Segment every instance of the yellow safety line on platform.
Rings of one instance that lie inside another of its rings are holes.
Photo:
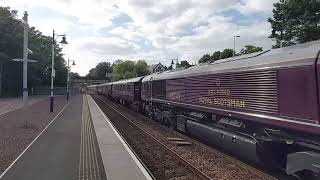
[[[80,151],[79,172],[79,180],[101,180],[101,179],[98,162],[97,154],[97,150],[95,146],[95,139],[91,117],[86,96],[83,96],[82,116],[81,129],[81,136]]]

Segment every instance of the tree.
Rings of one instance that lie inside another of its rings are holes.
[[[14,62],[10,59],[17,58],[22,58],[23,28],[22,23],[17,17],[17,11],[12,10],[8,7],[0,7],[0,64],[2,71],[0,76],[2,77],[0,81],[2,92],[0,95],[15,96],[22,94],[22,62]],[[29,47],[33,52],[33,54],[29,54],[29,58],[39,61],[36,63],[28,63],[28,87],[30,88],[34,86],[49,85],[50,83],[51,71],[51,50],[52,38],[48,36],[44,36],[41,32],[35,29],[35,27],[31,27],[29,30]],[[60,85],[65,86],[66,83],[67,69],[65,65],[65,61],[62,56],[61,49],[56,43],[55,46],[55,68],[56,72],[55,85]]]
[[[137,61],[135,65],[135,69],[136,75],[137,77],[147,75],[149,74],[148,66],[146,62],[142,60],[138,60],[140,61]]]
[[[199,62],[199,63],[203,63],[206,62],[211,61],[211,56],[208,54],[203,55],[200,59]]]
[[[220,59],[222,52],[220,51],[216,51],[212,54],[211,59],[215,61]]]
[[[96,79],[98,79],[102,80],[108,78],[106,77],[107,73],[111,73],[112,71],[111,63],[109,62],[101,62],[96,66],[95,71],[95,75]]]
[[[81,78],[79,74],[78,73],[70,72],[70,77],[73,81],[73,79],[77,79]]]
[[[85,76],[90,79],[100,80],[104,80],[106,79],[111,80],[109,76],[106,76],[111,73],[112,73],[112,67],[110,62],[101,62],[97,64],[95,68],[90,69],[89,73]]]
[[[185,60],[181,61],[181,62],[177,64],[177,68],[187,68],[191,66],[187,60]]]
[[[112,66],[113,69],[112,74],[112,80],[116,81],[119,80],[125,79],[142,76],[148,75],[150,73],[148,69],[148,66],[146,62],[142,60],[140,60],[136,62],[128,60],[122,61],[124,60],[118,60],[114,62]]]
[[[37,63],[32,63],[28,64],[28,83],[30,87],[33,86],[47,85],[48,86],[50,85],[51,77],[51,55],[52,37],[46,36],[39,31],[32,27],[29,31],[29,49],[32,49],[33,53],[29,55],[29,59],[34,59],[38,61]],[[55,41],[55,64],[54,68],[56,72],[56,76],[53,83],[57,86],[66,86],[67,70],[66,63],[61,52],[63,51]]]
[[[220,59],[223,59],[228,58],[233,56],[233,50],[231,49],[224,49],[222,53],[220,55]]]
[[[320,39],[320,15],[319,11],[320,7],[320,0],[280,0],[280,2],[274,4],[273,14],[273,18],[269,18],[267,21],[271,23],[272,31],[270,38],[275,38],[278,44],[273,48],[279,48],[281,41],[284,47],[290,45],[297,43],[302,43]]]
[[[263,51],[263,48],[261,47],[257,47],[250,45],[245,45],[245,47],[241,49],[240,53],[241,55],[248,54],[256,52]]]

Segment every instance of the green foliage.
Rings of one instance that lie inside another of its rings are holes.
[[[182,62],[178,63],[176,67],[179,68],[187,68],[191,66],[187,60],[183,60],[185,61],[180,61]]]
[[[150,73],[148,69],[148,66],[146,62],[142,60],[140,60],[136,62],[128,60],[122,61],[124,60],[118,60],[114,62],[112,66],[113,71],[112,72],[112,80],[115,81],[125,79],[142,76],[147,75]]]
[[[222,54],[222,52],[220,51],[216,51],[212,54],[211,59],[215,61],[215,60],[219,60],[221,58]]]
[[[150,73],[148,69],[148,66],[146,62],[142,60],[138,60],[135,64],[135,68],[136,76],[138,77],[142,76],[147,75]]]
[[[233,50],[231,49],[225,49],[221,52],[222,51],[215,51],[211,56],[208,54],[203,55],[203,56],[199,61],[199,63],[210,62],[212,62],[221,59],[229,58],[233,56]],[[238,55],[242,55],[257,52],[261,51],[264,49],[261,47],[256,47],[252,45],[246,45],[245,47],[241,49],[240,54],[235,54]]]
[[[100,62],[96,67],[91,69],[87,75],[87,76],[89,79],[104,80],[106,79],[111,80],[109,76],[106,76],[111,73],[112,73],[112,67],[110,62]]]
[[[233,50],[231,49],[224,49],[220,56],[220,59],[223,59],[228,58],[233,56]]]
[[[257,52],[263,51],[263,48],[261,47],[257,47],[250,45],[245,45],[245,47],[241,49],[240,53],[241,55],[248,54],[252,53]]]
[[[208,54],[203,55],[200,59],[199,62],[199,63],[203,63],[206,62],[211,61],[211,56]]]
[[[70,79],[80,79],[81,78],[79,74],[78,73],[70,72]]]
[[[283,41],[283,46],[291,45],[297,43],[295,42],[302,43],[320,39],[320,15],[319,11],[320,7],[320,0],[280,0],[280,2],[274,4],[273,14],[273,18],[269,18],[267,21],[271,23],[272,31],[270,38],[274,38],[277,40],[277,44],[274,48],[280,47],[280,42]]]
[[[12,10],[8,7],[0,7],[0,62],[3,67],[3,72],[0,72],[2,75],[0,81],[3,91],[3,95],[21,95],[22,83],[22,62],[14,62],[10,59],[17,58],[22,58],[23,40],[23,27],[22,23],[17,16],[17,11]],[[29,28],[29,47],[33,52],[33,54],[29,54],[28,58],[39,61],[36,63],[28,63],[28,87],[30,88],[35,86],[50,85],[51,67],[51,54],[52,38],[44,35],[33,27]],[[67,75],[67,69],[65,65],[65,61],[62,56],[61,49],[55,42],[55,69],[56,71],[55,86],[65,86]]]
[[[50,85],[51,75],[51,55],[52,37],[45,36],[39,31],[32,27],[29,31],[29,49],[32,49],[33,53],[28,56],[31,59],[37,60],[37,63],[32,63],[28,64],[28,82],[29,86]],[[61,52],[62,50],[55,41],[55,66],[54,68],[56,72],[56,76],[54,82],[56,86],[65,86],[67,74],[67,70],[64,59]]]
[[[17,58],[17,54],[19,58],[22,58],[22,50],[23,32],[23,27],[21,23],[17,18],[17,11],[13,10],[12,9],[11,11],[9,7],[2,7],[0,6],[0,50],[1,55],[0,58],[0,63],[4,63],[9,61],[13,58]]]

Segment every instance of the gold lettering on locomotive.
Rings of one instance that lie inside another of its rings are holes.
[[[181,97],[180,93],[172,92],[170,93],[169,94],[169,99],[172,100],[180,100],[181,98]]]
[[[199,103],[202,104],[210,104],[220,106],[233,107],[244,108],[246,104],[244,100],[238,99],[221,98],[210,97],[202,96],[203,97],[199,97]]]
[[[220,95],[221,96],[229,96],[230,94],[230,90],[228,89],[209,89],[208,91],[208,95],[212,95],[216,96]]]

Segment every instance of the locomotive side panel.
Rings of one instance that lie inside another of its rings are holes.
[[[310,67],[300,67],[296,68],[284,69],[279,70],[278,76],[279,80],[279,108],[281,116],[294,117],[298,121],[302,121],[311,123],[315,123],[318,119],[319,114],[318,114],[316,78],[314,68],[309,66]]]
[[[236,73],[215,74],[211,75],[199,76],[184,78],[185,79],[168,80],[167,92],[170,97],[166,100],[180,102],[184,104],[202,106],[211,108],[226,109],[264,114],[269,114],[278,115],[278,109],[277,87],[276,78],[276,70],[266,70],[264,71],[256,71]],[[177,98],[172,95],[174,92]]]
[[[148,81],[144,82],[142,82],[141,89],[141,99],[145,101],[149,101],[151,97],[150,82]]]
[[[173,79],[169,80],[166,80],[166,86],[167,100],[172,101],[180,102],[184,102],[186,93],[186,90],[185,79]]]
[[[165,95],[167,94],[166,89],[166,80],[160,80],[158,81],[152,81],[152,91],[151,89],[152,94],[152,98],[158,99],[165,100],[167,96]]]
[[[318,120],[318,124],[320,124],[320,61],[319,57],[320,59],[319,55],[317,61],[316,65],[317,81],[317,87],[318,93],[317,91],[318,99],[318,103],[317,103],[319,108],[318,109],[318,115],[319,119]]]

